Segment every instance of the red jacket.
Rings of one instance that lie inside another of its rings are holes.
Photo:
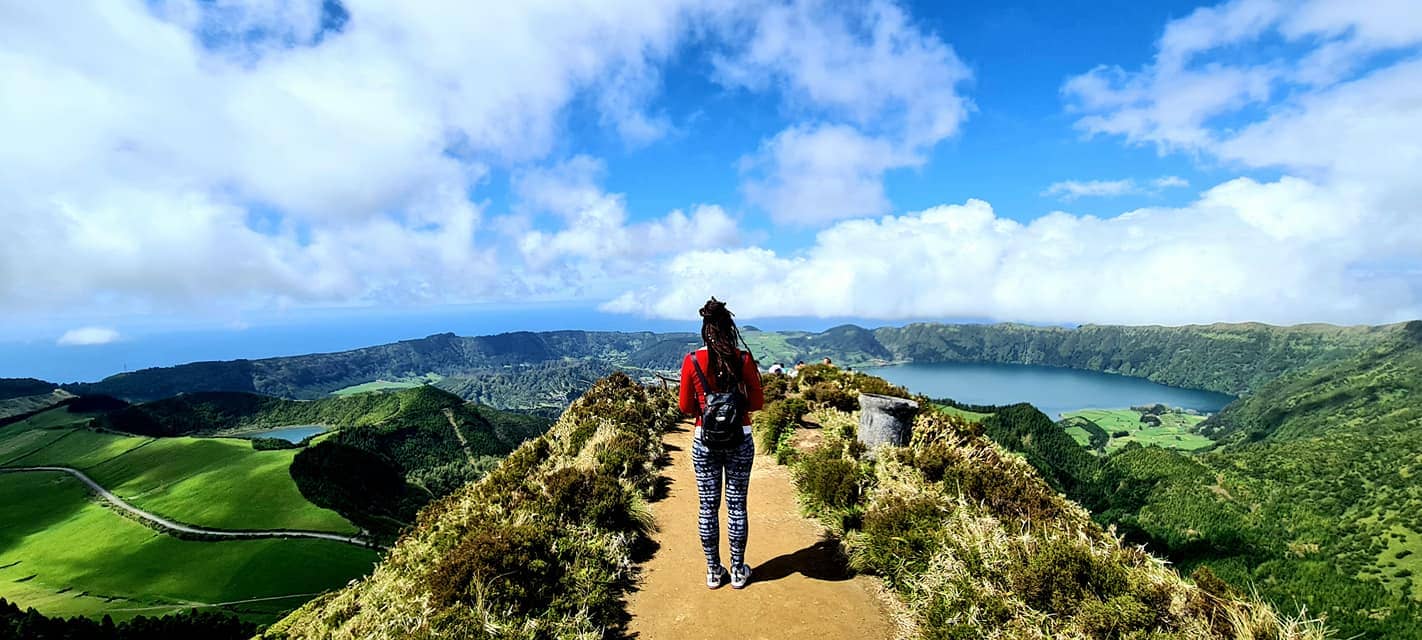
[[[680,395],[679,402],[682,412],[696,417],[696,423],[700,425],[701,404],[704,392],[692,364],[694,356],[699,364],[707,380],[712,386],[714,392],[715,378],[709,364],[709,351],[703,348],[686,355],[681,370]],[[760,410],[764,404],[764,397],[758,368],[748,352],[741,351],[743,359],[743,374],[749,406],[743,424],[751,425],[750,411]]]

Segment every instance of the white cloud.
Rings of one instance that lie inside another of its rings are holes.
[[[1168,24],[1159,42],[1154,62],[1135,72],[1104,64],[1065,82],[1061,91],[1080,116],[1076,126],[1089,134],[1121,135],[1133,143],[1155,144],[1163,150],[1214,150],[1228,135],[1228,128],[1214,127],[1216,119],[1230,116],[1251,105],[1266,104],[1273,99],[1332,84],[1363,68],[1382,51],[1408,52],[1422,43],[1422,16],[1410,0],[1384,0],[1363,3],[1328,0],[1283,1],[1277,0],[1234,0],[1215,7],[1205,7]],[[1250,49],[1274,55],[1263,60],[1231,55],[1274,34],[1292,46]]]
[[[1046,196],[1055,196],[1067,202],[1083,197],[1111,197],[1136,194],[1157,194],[1166,189],[1187,187],[1189,182],[1177,176],[1163,176],[1149,181],[1149,186],[1142,186],[1133,179],[1080,181],[1070,180],[1054,183],[1041,193]]]
[[[865,135],[847,125],[819,125],[786,129],[764,143],[759,153],[748,158],[746,168],[751,176],[744,185],[748,199],[771,213],[776,222],[809,225],[840,218],[882,215],[892,207],[883,189],[883,175],[889,169],[920,164],[922,160],[886,140]]]
[[[717,77],[724,85],[755,90],[778,89],[792,113],[802,114],[803,119],[764,142],[758,152],[746,158],[745,190],[749,200],[767,210],[775,221],[806,226],[849,217],[883,214],[890,206],[882,185],[886,171],[922,165],[926,151],[957,132],[971,107],[957,89],[972,75],[946,42],[915,25],[897,4],[883,0],[860,5],[833,4],[814,0],[798,0],[788,4],[757,8],[748,26],[745,46],[715,60]]]
[[[684,251],[736,246],[743,240],[737,222],[718,205],[695,205],[689,213],[679,209],[652,220],[631,223],[624,194],[605,193],[598,183],[606,170],[602,162],[586,156],[577,156],[551,167],[526,172],[515,179],[515,190],[524,218],[517,224],[509,224],[505,230],[517,239],[520,267],[505,269],[505,273],[515,272],[530,289],[575,290],[582,295],[606,295],[653,276],[657,266],[655,258]],[[542,213],[552,214],[562,221],[561,228],[551,231],[533,229],[530,220]]]
[[[840,222],[818,234],[814,245],[802,251],[776,252],[760,248],[687,253],[668,260],[665,278],[611,300],[606,309],[683,318],[710,294],[726,299],[744,316],[854,316],[886,319],[976,317],[1047,322],[1168,323],[1232,321],[1375,323],[1417,318],[1422,311],[1422,133],[1422,13],[1403,10],[1410,3],[1280,2],[1244,0],[1198,11],[1167,26],[1154,62],[1135,72],[1105,65],[1069,80],[1062,89],[1084,130],[1189,153],[1207,162],[1283,173],[1267,182],[1243,176],[1209,188],[1187,207],[1139,209],[1104,219],[1058,211],[1026,223],[1000,216],[978,199],[901,216]],[[1179,176],[1165,176],[1149,181],[1067,181],[1048,188],[1047,193],[1064,197],[1140,193],[1188,186]],[[1254,60],[1235,54],[1274,33],[1292,46],[1252,48]]]
[[[63,346],[84,346],[108,344],[119,340],[120,336],[119,332],[111,328],[92,326],[68,330],[57,340],[57,344]]]
[[[840,316],[897,319],[973,316],[1044,322],[1179,323],[1253,320],[1286,323],[1303,321],[1372,322],[1396,320],[1422,312],[1404,274],[1357,274],[1352,267],[1358,260],[1387,256],[1405,258],[1384,240],[1356,236],[1352,228],[1400,222],[1383,215],[1340,221],[1331,215],[1338,205],[1354,197],[1291,178],[1267,184],[1243,178],[1217,186],[1188,207],[1144,209],[1107,219],[1057,212],[1025,224],[997,216],[987,203],[975,200],[897,217],[840,222],[818,234],[815,244],[803,253],[781,254],[763,249],[688,252],[669,261],[663,279],[607,303],[608,310],[687,319],[710,294],[725,299],[743,316]],[[1415,247],[1422,241],[1422,228],[1415,222],[1397,229]]]
[[[1042,195],[1056,196],[1069,201],[1083,196],[1088,197],[1116,196],[1139,192],[1134,180],[1129,179],[1109,181],[1102,180],[1082,181],[1071,180],[1054,183],[1044,191]]]
[[[412,300],[450,302],[518,294],[520,288],[499,285],[496,235],[469,196],[493,166],[516,166],[544,158],[558,141],[567,106],[586,94],[606,125],[634,144],[644,144],[666,131],[666,119],[645,109],[660,82],[657,70],[702,10],[697,2],[618,2],[593,11],[569,11],[555,2],[431,5],[352,0],[343,32],[322,32],[321,0],[198,3],[186,1],[97,0],[86,4],[22,3],[7,7],[0,23],[0,196],[6,203],[0,222],[19,235],[0,256],[0,299],[8,311],[35,313],[103,304],[115,311],[221,305],[244,307],[310,303],[355,304]]]

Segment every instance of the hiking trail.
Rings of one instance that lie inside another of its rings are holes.
[[[877,594],[878,584],[866,577],[850,577],[836,543],[825,538],[822,526],[801,515],[788,467],[777,465],[773,456],[757,454],[750,481],[748,502],[749,532],[746,562],[752,569],[752,580],[744,590],[734,590],[727,584],[714,591],[705,587],[706,566],[697,531],[698,496],[690,456],[693,426],[686,422],[664,436],[671,462],[661,474],[670,480],[668,495],[650,505],[659,530],[652,535],[659,547],[651,559],[643,563],[639,588],[628,597],[628,636],[643,640],[683,639],[690,640],[735,638],[739,640],[806,638],[817,640],[893,638],[896,634],[888,610]],[[721,518],[723,563],[729,563],[730,554],[725,538],[725,506],[723,500]]]

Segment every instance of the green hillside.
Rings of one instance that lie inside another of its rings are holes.
[[[308,594],[336,587],[370,570],[377,553],[344,543],[314,540],[189,541],[158,533],[97,504],[81,483],[66,474],[0,473],[0,504],[5,504],[5,517],[0,519],[0,597],[51,616],[108,615],[120,621],[140,615],[155,616],[218,603],[252,600],[219,608],[264,623],[308,598]]]
[[[993,440],[1021,453],[1057,487],[1094,511],[1099,522],[1116,526],[1126,536],[1168,556],[1187,570],[1204,565],[1239,589],[1254,589],[1287,611],[1300,607],[1325,615],[1344,637],[1422,637],[1422,595],[1413,576],[1422,548],[1422,486],[1414,479],[1422,462],[1422,323],[1411,323],[1382,342],[1353,355],[1288,373],[1199,425],[1200,431],[1220,441],[1211,452],[1193,456],[1161,448],[1128,444],[1104,459],[1092,456],[1059,425],[1027,406],[1000,408],[982,422]]]
[[[1344,358],[1397,333],[1401,325],[1374,327],[1342,327],[1326,325],[1273,326],[1255,323],[1182,326],[1178,327],[1085,325],[1074,329],[1006,324],[982,325],[953,325],[923,323],[874,330],[874,336],[896,360],[923,362],[983,362],[1045,365],[1114,373],[1145,378],[1168,385],[1243,395],[1286,372]]]
[[[318,598],[265,631],[265,638],[383,637],[534,638],[597,638],[619,623],[622,595],[631,585],[632,555],[647,530],[648,519],[642,502],[655,487],[656,463],[662,456],[661,432],[681,417],[670,395],[640,387],[619,373],[597,383],[563,415],[547,433],[524,444],[489,475],[423,510],[416,527],[403,537],[372,575],[349,587]]]
[[[981,362],[1035,364],[1119,373],[1174,385],[1242,395],[1289,370],[1344,358],[1396,332],[1397,327],[1275,326],[1252,324],[1169,327],[1085,326],[1073,329],[1006,324],[919,324],[870,330],[847,324],[818,333],[746,331],[746,340],[765,366],[772,362],[817,361],[825,357],[849,366],[890,362]],[[701,345],[696,333],[555,331],[510,333],[472,338],[446,334],[341,352],[261,359],[195,363],[121,373],[95,383],[63,385],[72,394],[108,394],[133,401],[162,399],[186,392],[233,391],[312,400],[357,385],[380,381],[411,381],[431,376],[474,380],[466,384],[454,381],[445,386],[466,393],[464,398],[515,409],[560,408],[587,387],[571,389],[545,375],[525,376],[522,367],[569,368],[553,378],[581,380],[616,368],[633,372],[676,369],[685,353]],[[514,401],[499,398],[488,390],[499,387],[523,389]]]
[[[408,389],[337,396],[310,401],[298,401],[234,392],[199,392],[132,406],[96,418],[94,426],[111,431],[169,437],[184,434],[235,434],[288,425],[328,425],[334,430],[300,451],[270,452],[284,454],[299,493],[312,503],[333,510],[380,537],[389,538],[411,522],[419,507],[480,476],[524,440],[542,433],[549,423],[545,419],[472,405],[450,393],[426,385]],[[245,441],[229,441],[234,446],[251,448]]]

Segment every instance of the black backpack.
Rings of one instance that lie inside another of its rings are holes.
[[[702,442],[710,449],[729,449],[740,445],[744,438],[743,424],[748,404],[745,394],[740,389],[713,393],[694,353],[691,358],[703,391],[701,420]]]

